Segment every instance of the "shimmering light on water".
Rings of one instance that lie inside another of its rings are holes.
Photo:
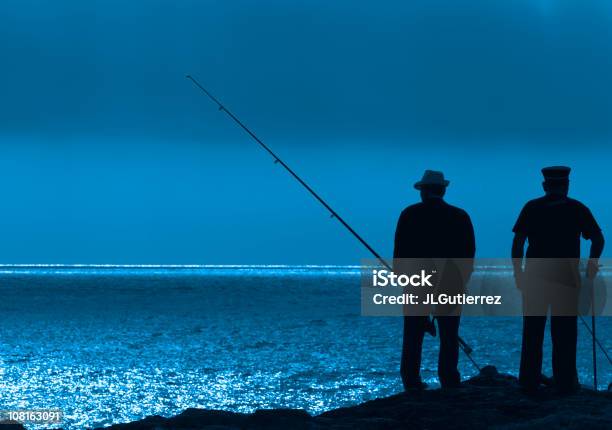
[[[170,416],[190,407],[214,408],[245,412],[260,408],[285,407],[304,408],[313,414],[401,391],[398,373],[401,341],[401,319],[360,317],[359,267],[266,266],[127,266],[4,266],[0,267],[0,381],[2,408],[62,408],[66,419],[63,427],[73,429],[123,422],[154,414]],[[461,333],[470,343],[480,364],[494,363],[501,371],[516,373],[520,343],[520,320],[511,318],[465,319]],[[436,384],[437,339],[426,338],[423,375],[427,381]],[[590,339],[581,330],[579,366],[583,383],[591,383]],[[475,374],[468,361],[462,358],[461,369],[464,376]],[[600,318],[600,333],[610,333],[610,319]],[[601,380],[608,381],[611,370],[602,362]]]

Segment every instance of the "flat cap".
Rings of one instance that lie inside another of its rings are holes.
[[[546,167],[541,170],[545,180],[565,180],[569,179],[569,175],[572,168],[565,166],[549,166],[551,167]]]

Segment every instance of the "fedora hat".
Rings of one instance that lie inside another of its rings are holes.
[[[421,190],[420,189],[424,186],[431,185],[448,186],[450,182],[444,178],[443,172],[430,170],[425,170],[422,179],[414,184],[414,188]]]

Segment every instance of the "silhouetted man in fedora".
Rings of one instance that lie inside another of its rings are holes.
[[[469,273],[471,273],[475,251],[475,241],[473,227],[469,216],[465,211],[445,202],[443,198],[449,183],[441,172],[426,170],[421,180],[414,184],[414,188],[420,191],[421,202],[405,208],[399,218],[395,234],[394,255],[394,270],[399,259],[458,258],[469,259]],[[404,331],[400,373],[405,390],[424,388],[420,375],[423,335],[432,326],[428,315],[404,317]],[[440,339],[440,348],[438,366],[438,374],[442,387],[455,387],[460,385],[460,375],[457,368],[459,351],[459,328],[460,316],[437,316]]]
[[[545,196],[529,201],[523,208],[513,229],[515,234],[512,249],[514,272],[517,283],[523,294],[523,332],[519,379],[522,388],[527,392],[535,392],[541,383],[542,351],[547,311],[551,312],[551,322],[553,381],[560,392],[572,392],[579,388],[576,367],[577,319],[577,301],[580,284],[578,268],[580,253],[580,237],[591,240],[590,257],[587,267],[587,277],[594,278],[598,270],[598,260],[603,250],[604,240],[601,230],[589,209],[578,201],[568,197],[570,167],[554,166],[542,169],[544,180],[543,185]],[[523,270],[523,253],[526,240],[528,244],[525,265]]]

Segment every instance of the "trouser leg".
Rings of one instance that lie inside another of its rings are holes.
[[[519,376],[519,382],[523,387],[530,388],[534,388],[539,385],[541,378],[544,333],[546,324],[546,316],[525,316],[523,319],[523,324],[522,345]]]
[[[553,374],[555,383],[560,389],[571,390],[577,385],[578,381],[576,366],[577,328],[577,316],[552,316],[551,321],[552,353]]]
[[[458,337],[460,320],[460,316],[441,316],[436,318],[438,323],[440,339],[440,346],[438,364],[438,373],[441,385],[444,387],[460,385],[460,374],[457,368],[459,356],[459,344]]]
[[[422,347],[424,335],[424,329],[427,317],[421,316],[405,316],[404,321],[403,342],[400,371],[403,384],[405,389],[415,388],[419,388],[421,384],[420,372],[421,362]]]

